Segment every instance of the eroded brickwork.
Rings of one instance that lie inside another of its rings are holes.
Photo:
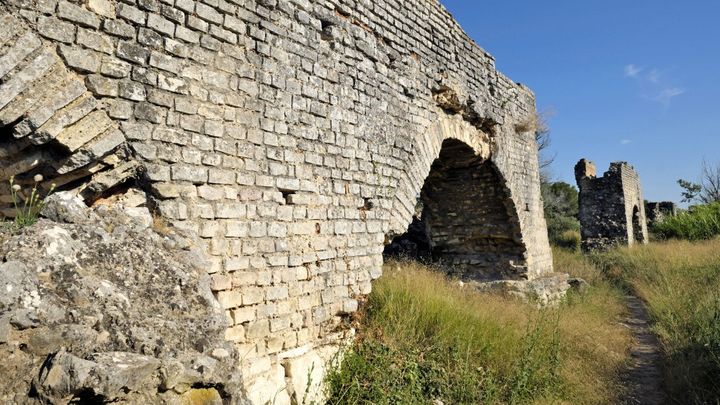
[[[581,224],[582,245],[584,250],[604,249],[616,245],[624,245],[643,244],[648,242],[647,223],[639,176],[635,169],[625,162],[612,163],[608,171],[601,177],[597,177],[595,164],[583,158],[575,167],[575,174],[579,190],[579,217]]]
[[[3,174],[26,180],[38,171],[69,188],[86,185],[96,196],[129,178],[151,193],[159,214],[177,226],[197,231],[214,260],[210,269],[214,289],[230,324],[226,335],[241,351],[245,382],[253,402],[287,403],[305,390],[310,370],[312,385],[321,380],[324,363],[351,332],[344,322],[381,273],[383,246],[387,240],[406,231],[425,181],[447,138],[461,142],[484,163],[464,168],[468,180],[492,184],[482,195],[456,177],[455,197],[480,232],[459,245],[449,235],[459,227],[438,205],[436,227],[447,236],[444,243],[468,267],[500,268],[499,274],[532,279],[553,270],[540,197],[537,150],[532,132],[535,110],[533,93],[496,72],[493,59],[471,40],[437,1],[271,0],[37,0],[3,1],[0,34],[2,116],[11,110],[2,131]],[[44,138],[48,152],[40,160],[27,157],[39,149],[14,136],[33,109],[46,111],[26,135],[32,137],[44,125],[54,129]],[[51,58],[60,77],[24,73],[44,52]],[[41,89],[78,81],[77,89],[61,103]],[[28,33],[39,46],[25,56],[13,46]],[[495,258],[485,263],[476,250],[494,250]],[[64,179],[60,162],[73,162]]]

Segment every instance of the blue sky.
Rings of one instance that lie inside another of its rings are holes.
[[[551,111],[552,152],[558,154],[552,169],[555,178],[573,183],[573,165],[583,156],[597,163],[599,172],[604,172],[611,161],[629,161],[640,172],[646,199],[679,201],[680,190],[676,183],[679,178],[697,180],[703,158],[720,163],[720,14],[720,1],[618,0],[571,1],[567,0],[536,1],[524,0],[441,0],[473,39],[495,57],[498,68],[512,79],[530,86],[537,95],[539,111]]]

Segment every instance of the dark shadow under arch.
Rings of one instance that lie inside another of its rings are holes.
[[[640,210],[638,206],[634,206],[633,209],[632,219],[633,235],[633,239],[635,243],[640,244],[644,243],[645,241],[641,219],[641,215]]]
[[[450,273],[461,278],[482,281],[521,278],[526,269],[526,250],[522,242],[519,220],[507,186],[500,172],[491,161],[480,158],[470,146],[456,139],[444,140],[438,157],[433,164],[419,196],[415,214],[406,234],[397,237],[385,250],[386,257],[402,256],[439,264]]]

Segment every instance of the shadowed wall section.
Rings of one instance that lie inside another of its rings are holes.
[[[468,279],[481,280],[512,279],[526,276],[525,250],[521,242],[520,227],[512,200],[501,176],[494,164],[477,157],[468,145],[451,139],[445,141],[439,157],[434,163],[420,195],[424,205],[423,219],[427,224],[432,244],[433,259],[448,267],[451,273]]]

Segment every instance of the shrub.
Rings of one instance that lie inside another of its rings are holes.
[[[654,226],[652,230],[655,235],[662,239],[708,240],[720,235],[720,202],[711,204],[692,207],[689,211],[680,213],[676,216],[667,218]]]

